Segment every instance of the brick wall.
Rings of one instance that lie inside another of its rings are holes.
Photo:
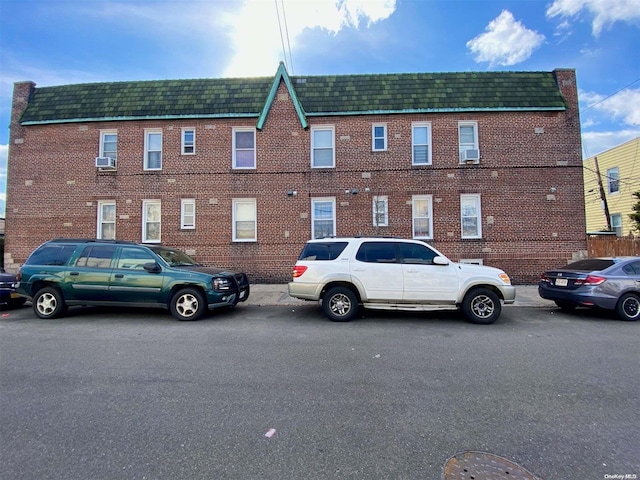
[[[256,119],[218,119],[100,122],[21,126],[17,123],[33,84],[23,83],[15,85],[8,172],[5,261],[8,270],[15,270],[38,244],[53,237],[96,237],[97,201],[116,200],[116,238],[142,241],[142,201],[149,198],[162,201],[162,243],[193,251],[198,261],[246,271],[254,281],[286,282],[303,243],[311,236],[311,197],[336,197],[336,235],[390,235],[410,238],[412,234],[412,195],[432,195],[434,246],[453,259],[478,259],[507,271],[517,283],[534,283],[542,270],[565,262],[586,248],[581,152],[575,77],[573,70],[557,70],[558,83],[569,105],[566,112],[523,112],[443,113],[414,115],[309,117],[309,124],[335,126],[336,167],[332,169],[310,169],[310,130],[303,130],[285,86],[282,82],[262,130],[256,133],[257,168],[253,170],[232,170],[232,127],[255,126]],[[232,199],[255,198],[258,206],[258,241],[253,243],[232,242]],[[461,240],[460,194],[481,194],[482,240]],[[458,121],[478,121],[481,160],[479,165],[460,165],[458,157]],[[431,166],[411,167],[412,122],[431,121],[433,153]],[[162,172],[143,171],[144,129],[161,127],[163,134]],[[100,131],[118,130],[117,171],[99,172],[93,162],[99,153]],[[389,226],[374,228],[372,218],[372,195],[388,195]],[[180,198],[196,198],[196,230],[180,230]],[[371,123],[387,123],[388,151],[371,152]],[[182,127],[196,127],[196,155],[180,155]],[[287,195],[287,190],[296,190],[297,196]],[[359,194],[344,194],[355,188]]]

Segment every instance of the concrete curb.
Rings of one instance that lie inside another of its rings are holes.
[[[312,304],[309,302],[288,296],[288,289],[286,284],[252,284],[249,299],[244,303],[248,305],[269,306],[279,305],[284,306]],[[553,307],[554,303],[550,301],[540,298],[538,294],[537,285],[516,285],[516,299],[514,304],[504,306],[507,307],[518,306],[537,307]]]

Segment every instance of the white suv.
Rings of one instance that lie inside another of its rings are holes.
[[[293,269],[293,281],[288,284],[289,296],[314,301],[322,300],[322,309],[326,316],[333,321],[349,321],[356,315],[360,304],[366,308],[388,310],[410,310],[419,311],[443,309],[460,309],[471,323],[488,324],[495,322],[501,313],[501,303],[510,304],[514,302],[516,293],[507,274],[501,270],[492,267],[452,262],[432,247],[422,241],[393,238],[327,238],[308,241]]]

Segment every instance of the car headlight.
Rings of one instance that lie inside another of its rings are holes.
[[[227,278],[214,278],[212,283],[214,290],[221,291],[227,291],[231,289],[232,285],[231,281]]]
[[[510,286],[511,282],[509,276],[505,273],[501,273],[499,276],[500,279],[507,284],[509,284]]]

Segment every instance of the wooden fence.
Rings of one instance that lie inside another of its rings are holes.
[[[628,256],[640,256],[640,237],[630,236],[625,237],[594,235],[587,236],[588,250],[588,257],[595,257]]]

